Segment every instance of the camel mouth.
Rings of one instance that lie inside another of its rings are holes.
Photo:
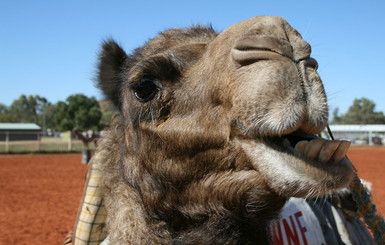
[[[304,161],[309,164],[313,165],[318,163],[335,162],[340,162],[345,156],[350,146],[351,142],[347,141],[333,140],[327,140],[313,134],[306,133],[300,130],[294,132],[286,135],[266,138],[262,140],[265,144],[274,150],[287,153],[296,157]]]
[[[309,134],[299,130],[296,131],[287,135],[282,136],[282,138],[286,139],[290,142],[290,146],[294,149],[297,143],[304,140],[309,141],[316,139],[322,139],[322,138],[318,136],[313,134]]]
[[[298,130],[291,133],[279,136],[274,136],[266,137],[260,140],[262,141],[269,145],[273,148],[278,148],[282,150],[285,150],[294,151],[295,147],[299,142],[304,141],[310,141],[316,139],[322,139],[322,138],[314,134],[309,134],[304,132],[300,130]]]

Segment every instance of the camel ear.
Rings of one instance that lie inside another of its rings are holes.
[[[119,109],[121,108],[121,98],[120,91],[122,86],[123,80],[123,68],[126,61],[128,57],[124,50],[113,40],[108,40],[103,43],[101,53],[100,51],[98,70],[99,68],[98,79],[98,87],[102,90],[104,94],[109,100],[113,102],[115,106]]]

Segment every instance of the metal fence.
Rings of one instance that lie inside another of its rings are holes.
[[[34,132],[12,131],[4,131],[0,133],[0,153],[14,153],[55,152],[81,152],[84,147],[81,141],[77,139],[72,137],[70,132],[63,133],[59,136],[43,136],[41,132]],[[95,146],[91,145],[89,146],[92,148]]]

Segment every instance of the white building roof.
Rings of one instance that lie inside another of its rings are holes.
[[[0,123],[0,130],[2,131],[11,130],[15,131],[16,130],[41,130],[41,127],[34,123]]]
[[[381,124],[374,124],[372,125],[329,125],[330,128],[332,132],[385,132],[385,125]]]

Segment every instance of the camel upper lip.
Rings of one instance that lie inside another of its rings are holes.
[[[313,134],[308,134],[302,131],[296,131],[292,133],[287,135],[282,136],[282,137],[287,139],[292,147],[296,147],[294,146],[300,141],[305,140],[309,141],[315,139],[319,139],[320,137]]]
[[[304,140],[309,141],[313,140],[314,139],[320,139],[320,137],[316,135],[312,134],[309,134],[299,130],[292,133],[286,135],[269,137],[263,138],[259,140],[261,140],[272,147],[277,150],[282,150],[292,152],[294,149],[297,143]]]

